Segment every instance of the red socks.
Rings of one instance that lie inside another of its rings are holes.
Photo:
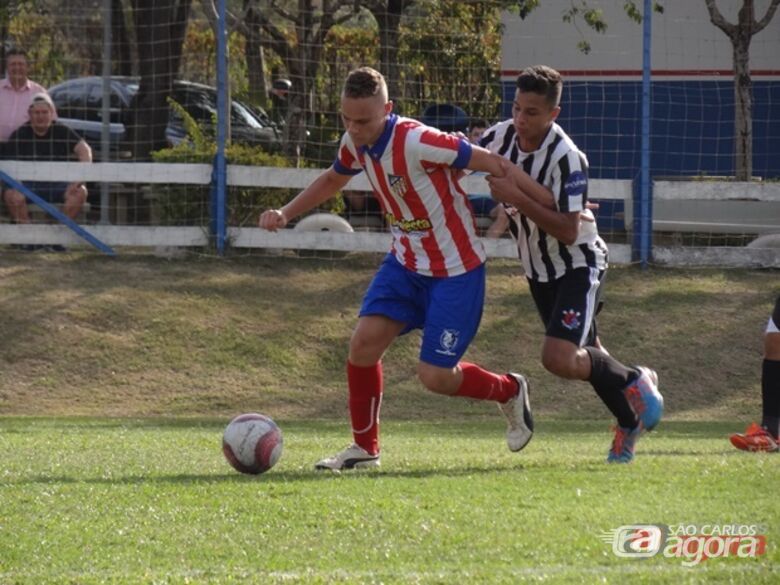
[[[347,361],[347,374],[349,393],[349,408],[354,442],[370,454],[375,455],[379,452],[379,414],[383,389],[382,362],[367,367],[357,366]],[[500,375],[487,371],[476,365],[461,361],[460,366],[464,379],[455,395],[482,400],[489,400],[504,403],[517,394],[518,389],[516,380],[508,375]]]
[[[375,455],[379,452],[379,416],[383,387],[383,381],[381,361],[374,365],[366,367],[356,366],[347,361],[347,374],[349,393],[349,406],[354,442],[370,454]]]
[[[487,371],[474,364],[462,361],[459,365],[463,374],[463,381],[454,396],[467,397],[482,400],[491,400],[503,403],[515,396],[518,391],[517,381],[507,374],[500,375]]]

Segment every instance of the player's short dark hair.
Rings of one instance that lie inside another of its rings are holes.
[[[563,81],[560,73],[553,68],[543,65],[536,65],[524,69],[518,77],[516,87],[521,92],[526,92],[535,93],[544,96],[547,102],[553,107],[558,106],[561,98]]]
[[[485,119],[479,118],[475,118],[471,119],[469,124],[469,128],[473,128],[477,127],[481,128],[485,128],[489,127]]]
[[[370,67],[361,67],[350,72],[345,81],[343,91],[343,96],[349,98],[367,98],[382,94],[387,98],[387,86],[384,78],[381,73]]]

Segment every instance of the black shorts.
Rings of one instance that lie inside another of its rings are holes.
[[[48,203],[61,204],[65,202],[65,193],[69,185],[67,182],[52,182],[28,181],[23,183],[26,187]]]
[[[568,340],[580,347],[594,344],[597,336],[596,315],[600,309],[601,304],[600,297],[606,271],[593,268],[579,268],[568,272],[554,282],[539,282],[529,279],[529,285],[531,293],[546,330],[546,336]]]

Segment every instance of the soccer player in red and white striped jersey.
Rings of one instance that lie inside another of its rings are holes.
[[[393,234],[391,248],[364,297],[358,322],[350,342],[347,369],[350,413],[354,444],[316,464],[316,468],[337,470],[379,465],[379,412],[383,389],[381,359],[395,338],[413,329],[422,329],[423,335],[417,374],[424,386],[432,392],[498,402],[508,421],[507,444],[512,451],[520,451],[532,437],[533,423],[529,406],[527,381],[521,374],[497,374],[460,360],[479,327],[484,301],[486,254],[475,230],[475,223],[466,195],[457,180],[463,168],[491,173],[502,173],[501,158],[462,139],[393,114],[384,77],[367,66],[352,71],[346,79],[341,100],[341,115],[345,130],[335,163],[282,209],[265,211],[260,217],[259,226],[273,231],[285,227],[289,220],[321,204],[346,186],[352,176],[365,171]],[[551,197],[545,189],[528,177],[526,188],[540,197]]]

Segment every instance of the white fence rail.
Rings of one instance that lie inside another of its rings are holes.
[[[780,234],[780,183],[738,183],[726,181],[656,181],[654,185],[654,210],[653,229],[657,231],[694,231],[724,233]],[[40,163],[0,160],[0,170],[19,181],[83,181],[97,183],[209,185],[213,168],[206,164],[132,163]],[[389,249],[389,235],[385,233],[356,232],[352,233],[284,231],[274,234],[257,228],[228,228],[229,241],[234,247],[359,251],[383,251]],[[202,227],[178,227],[103,225],[90,225],[85,228],[110,246],[204,246],[208,244],[208,235]],[[689,249],[682,247],[653,247],[653,257],[657,263],[780,267],[780,248],[735,248],[713,247]],[[227,182],[232,186],[302,189],[312,182],[323,170],[236,166],[229,164]],[[41,225],[21,226],[0,224],[0,244],[33,243],[74,245],[81,241],[63,226]],[[591,198],[624,201],[626,227],[630,231],[632,226],[633,186],[631,181],[593,179],[590,186]],[[486,240],[485,244],[491,257],[517,257],[514,246],[509,239]],[[483,176],[473,175],[464,178],[462,184],[468,193],[490,193]],[[614,263],[627,263],[631,261],[630,245],[612,243],[609,256]],[[364,175],[358,175],[348,185],[349,189],[369,191],[370,187]]]

